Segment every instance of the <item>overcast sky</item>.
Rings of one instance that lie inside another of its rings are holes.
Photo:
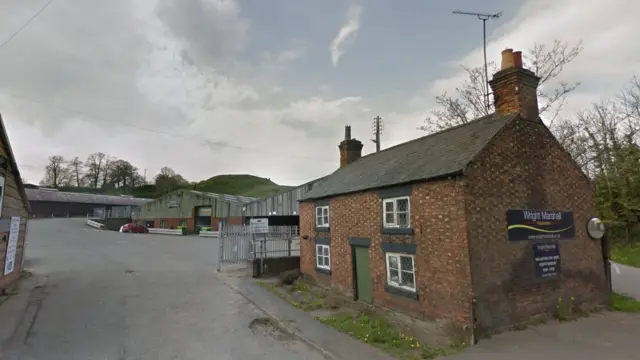
[[[365,154],[373,151],[371,118],[379,114],[385,121],[382,148],[425,135],[416,128],[433,107],[433,96],[460,83],[461,65],[481,65],[481,22],[475,18],[451,15],[451,9],[503,13],[502,18],[488,22],[490,60],[499,60],[501,50],[507,47],[525,50],[535,42],[550,43],[556,38],[573,44],[582,39],[585,51],[563,73],[563,80],[584,83],[570,98],[566,111],[571,113],[615,92],[635,73],[640,74],[640,48],[635,37],[640,32],[640,2],[629,0],[508,0],[452,0],[446,1],[328,0],[55,0],[17,36],[0,49],[0,107],[21,172],[28,182],[40,182],[49,155],[81,156],[100,151],[127,160],[151,177],[165,164],[192,181],[219,174],[242,173],[268,177],[280,184],[296,185],[330,173],[339,166],[338,142],[344,137],[344,125],[351,125],[353,136],[363,141]],[[4,42],[49,0],[2,0],[0,19],[0,43]]]

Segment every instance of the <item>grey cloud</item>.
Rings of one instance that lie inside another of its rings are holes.
[[[108,7],[101,0],[84,0],[77,2],[55,2],[15,39],[0,51],[0,92],[18,95],[39,104],[43,110],[37,112],[38,116],[22,117],[22,121],[38,124],[44,132],[54,135],[66,118],[86,116],[92,122],[108,126],[112,132],[123,131],[113,125],[120,123],[136,124],[145,127],[171,129],[178,119],[185,119],[185,115],[179,110],[163,104],[151,103],[138,89],[136,83],[136,73],[144,64],[145,58],[151,48],[145,36],[137,31],[139,20],[133,10],[131,2],[127,0],[111,0]],[[11,11],[0,13],[0,23],[11,15]],[[35,2],[31,13],[38,11]]]
[[[312,138],[316,139],[321,138],[332,138],[335,133],[335,126],[330,126],[324,125],[320,123],[309,121],[305,121],[296,119],[289,115],[284,115],[279,121],[280,124],[289,128],[296,131],[300,131],[304,133],[307,138]]]
[[[212,151],[214,152],[220,150],[230,147],[232,147],[228,142],[222,141],[202,141],[201,143]]]
[[[187,62],[194,62],[198,65],[205,66],[212,66],[231,61],[234,55],[243,50],[246,36],[249,29],[249,22],[241,18],[235,4],[230,1],[213,3],[202,0],[159,0],[157,12],[159,17],[176,36],[186,42],[189,50],[183,56],[187,55]]]

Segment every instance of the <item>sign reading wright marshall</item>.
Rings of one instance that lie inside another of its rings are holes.
[[[538,210],[512,210],[507,210],[507,225],[508,237],[510,241],[543,240],[571,239],[575,237],[575,226],[572,211]]]

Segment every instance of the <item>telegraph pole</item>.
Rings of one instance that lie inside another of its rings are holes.
[[[469,12],[456,10],[452,12],[455,14],[464,15],[475,16],[482,21],[483,25],[483,42],[484,62],[485,84],[485,95],[484,93],[485,101],[485,105],[488,112],[490,108],[489,97],[489,86],[487,58],[486,39],[486,21],[490,19],[496,19],[502,16],[502,12],[491,14],[485,13]]]
[[[380,136],[383,129],[383,125],[381,116],[377,116],[373,118],[373,132],[375,139],[371,139],[376,145],[376,152],[380,152]]]

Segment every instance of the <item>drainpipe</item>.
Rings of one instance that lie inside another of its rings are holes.
[[[471,303],[471,315],[472,319],[471,332],[471,342],[474,346],[475,345],[479,342],[478,341],[476,334],[477,312],[476,307],[477,303],[475,294],[473,295]]]

